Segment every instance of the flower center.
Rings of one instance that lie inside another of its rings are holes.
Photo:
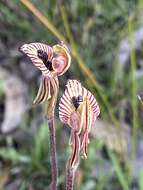
[[[82,101],[83,103],[83,98],[80,94],[78,97],[74,96],[72,98],[72,102],[76,110],[77,110],[77,109],[80,105]]]
[[[48,60],[48,54],[42,50],[37,50],[37,56],[42,60],[44,64],[47,68],[48,70],[52,71],[53,70],[52,66],[52,62]]]

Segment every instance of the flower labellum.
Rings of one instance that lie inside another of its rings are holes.
[[[76,167],[79,161],[79,156],[80,152],[86,159],[87,155],[87,149],[89,142],[89,134],[91,129],[94,125],[97,117],[98,117],[100,113],[100,109],[96,100],[89,90],[85,89],[81,84],[81,83],[76,80],[69,80],[67,83],[67,87],[60,101],[59,108],[59,115],[60,119],[63,123],[68,124],[71,129],[70,145],[72,146],[72,151],[70,161],[70,166],[71,168]]]
[[[71,62],[71,58],[68,49],[64,43],[59,44],[55,45],[52,47],[42,43],[30,43],[28,44],[24,44],[24,45],[20,47],[20,51],[28,56],[32,62],[42,73],[42,75],[40,87],[37,95],[34,101],[34,104],[38,103],[42,103],[50,99],[55,94],[57,94],[59,86],[58,77],[59,76],[63,74],[67,71],[69,67]]]

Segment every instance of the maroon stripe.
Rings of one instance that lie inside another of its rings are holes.
[[[67,109],[64,108],[60,105],[59,109],[61,112],[67,114],[65,115],[69,115],[70,114]]]
[[[63,105],[68,111],[70,108],[71,107],[67,107],[67,105],[62,102],[62,99],[60,105]]]
[[[87,100],[86,102],[86,119],[85,130],[87,129],[87,126],[88,122],[87,124],[88,113],[87,104]]]
[[[40,48],[39,43],[34,43],[36,44],[33,44],[37,50],[41,49],[41,46]]]
[[[76,135],[75,133],[73,140],[74,138],[74,141],[72,145],[73,153],[72,154],[71,165],[72,167],[75,160],[77,150],[76,147],[77,142]]]
[[[71,100],[72,97],[70,96],[68,88],[67,88],[65,92],[65,95],[67,99]]]
[[[71,105],[72,107],[71,102],[67,102],[64,97],[62,97],[61,102],[69,109],[71,109]]]
[[[43,84],[43,89],[41,93],[42,93],[42,95],[40,99],[39,98],[39,103],[42,102],[45,96],[46,92],[46,84],[45,86],[46,82],[46,79],[44,77]]]
[[[63,97],[62,98],[68,103],[70,103],[71,102],[69,98],[70,97],[66,97],[68,96],[64,93]]]
[[[38,44],[41,50],[44,50],[43,45],[42,43],[42,46],[40,42],[39,44]]]
[[[34,47],[35,47],[36,50],[38,50],[37,43],[34,43],[30,44]]]
[[[62,113],[59,113],[59,116],[62,117],[69,119],[70,117]]]

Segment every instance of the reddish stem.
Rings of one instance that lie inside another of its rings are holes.
[[[50,153],[51,165],[52,179],[51,190],[57,190],[57,181],[58,171],[57,162],[56,147],[56,132],[54,124],[54,117],[50,118],[48,120],[49,131],[50,141]]]
[[[66,190],[73,190],[74,184],[75,172],[76,170],[72,168],[68,167],[66,175]]]
[[[57,98],[59,87],[59,83],[57,78],[55,78],[55,82],[53,81],[51,81],[51,84],[53,88],[54,92],[54,93],[48,103],[47,111],[48,123],[49,130],[50,144],[50,153],[51,167],[52,179],[51,190],[57,190],[57,186],[58,170],[57,162],[56,147],[56,132],[54,120],[55,111],[56,101],[57,103]]]

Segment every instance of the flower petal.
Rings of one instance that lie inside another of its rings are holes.
[[[38,92],[38,93],[36,97],[37,98],[35,98],[33,103],[35,104],[39,104],[44,102],[45,101],[50,99],[51,97],[51,88],[50,79],[44,76],[43,76],[41,80],[40,86]]]
[[[52,67],[55,72],[59,75],[61,75],[61,72],[62,74],[67,64],[67,58],[65,56],[61,55],[57,56],[52,59]]]
[[[53,51],[55,55],[56,53],[57,57],[53,58],[52,65],[55,70],[58,74],[59,76],[63,74],[67,71],[70,66],[71,62],[71,57],[67,47],[66,48],[65,44],[61,44],[61,45],[58,44],[53,46]]]
[[[98,117],[100,113],[100,109],[98,104],[95,98],[91,93],[92,92],[88,91],[87,95],[89,102],[90,106],[91,106],[94,113],[94,116],[97,118]]]
[[[76,167],[79,162],[79,158],[80,148],[80,140],[78,134],[74,131],[72,131],[71,134],[71,142],[70,142],[72,147],[72,151],[71,156],[69,163],[70,163],[70,167],[72,168]]]
[[[73,131],[75,131],[78,135],[80,132],[80,116],[77,112],[73,112],[70,117],[70,119],[69,124]]]
[[[86,159],[87,155],[87,150],[89,142],[89,136],[88,138],[91,129],[94,125],[94,123],[100,112],[100,109],[96,100],[94,96],[86,88],[82,87],[81,83],[76,80],[68,80],[66,87],[67,85],[67,87],[64,94],[61,99],[59,106],[59,112],[60,120],[64,123],[68,124],[71,128],[71,132],[70,145],[72,145],[72,155],[70,160],[71,166],[74,166],[78,161],[79,152],[81,152]],[[75,144],[79,145],[77,146],[77,148]]]
[[[43,75],[51,77],[51,73],[50,72],[47,68],[45,64],[44,64],[42,59],[38,57],[38,51],[40,50],[44,52],[47,56],[47,61],[52,61],[53,55],[53,51],[51,47],[45,44],[41,43],[31,43],[27,44],[24,44],[24,45],[20,47],[20,51],[28,56],[34,65],[38,68],[40,69],[43,74]]]
[[[85,158],[87,158],[87,150],[89,142],[89,139],[88,134],[89,136],[88,132],[86,132],[80,137],[80,141],[81,149],[80,150],[84,157]]]

